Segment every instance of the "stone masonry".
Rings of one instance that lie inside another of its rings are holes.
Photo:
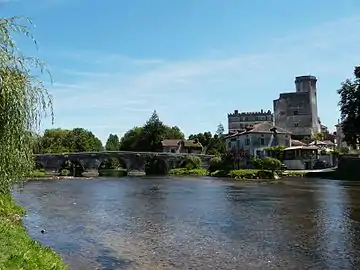
[[[59,172],[63,163],[69,161],[76,162],[82,165],[85,172],[97,171],[101,163],[110,158],[117,158],[122,161],[128,172],[135,171],[139,171],[144,172],[146,163],[152,158],[155,157],[159,160],[164,162],[168,168],[176,168],[181,166],[188,154],[163,153],[143,152],[113,151],[105,151],[101,152],[68,153],[58,154],[39,154],[35,155],[36,163],[47,171],[52,171]],[[210,155],[205,155],[197,154],[202,160],[204,168],[209,167],[209,160],[214,156]]]
[[[300,76],[295,79],[296,92],[285,93],[281,93],[278,99],[273,101],[274,111],[274,119],[275,125],[291,132],[294,138],[313,137],[318,132],[320,132],[320,125],[318,116],[316,87],[317,79],[313,76]]]

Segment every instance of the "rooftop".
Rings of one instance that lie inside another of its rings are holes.
[[[253,126],[242,132],[238,132],[227,136],[227,138],[234,137],[241,135],[254,133],[271,134],[273,133],[273,130],[275,127],[277,135],[278,134],[290,134],[292,133],[282,128],[274,126],[273,123],[274,122],[267,122],[269,121],[257,124],[256,124]]]

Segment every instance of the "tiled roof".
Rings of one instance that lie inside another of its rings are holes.
[[[291,146],[304,146],[307,144],[302,142],[301,141],[292,139],[291,142]]]
[[[198,142],[194,140],[183,140],[167,139],[169,140],[164,140],[161,142],[163,147],[177,147],[182,142],[184,143],[184,147],[195,148],[201,148],[203,147],[200,142]]]
[[[274,126],[272,122],[270,122],[266,121],[255,125],[249,128],[245,131],[238,132],[227,136],[224,138],[234,138],[240,135],[255,133],[266,133],[271,134],[273,133],[272,129],[275,128],[276,128],[276,132],[279,134],[290,134],[292,133],[282,128]]]
[[[167,140],[164,140],[161,142],[163,147],[177,147],[180,141],[181,140],[176,140],[171,139]]]
[[[254,125],[249,131],[248,129],[247,133],[272,133],[274,132],[270,129],[276,128],[276,132],[279,134],[290,134],[290,132],[282,128],[274,126],[272,122],[264,122]]]

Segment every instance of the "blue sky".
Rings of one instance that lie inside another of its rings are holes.
[[[60,127],[64,128],[83,127],[91,130],[105,142],[109,133],[122,134],[135,125],[142,125],[155,109],[165,124],[177,125],[187,134],[215,130],[220,121],[227,129],[227,113],[237,109],[241,111],[257,111],[261,109],[272,109],[272,100],[277,98],[280,92],[294,91],[294,76],[311,74],[318,77],[318,93],[319,115],[323,123],[333,130],[339,115],[337,106],[338,98],[336,92],[343,80],[352,76],[354,66],[360,64],[360,34],[360,0],[327,1],[249,0],[172,0],[106,0],[102,1],[68,0],[0,0],[0,16],[25,15],[33,19],[36,26],[33,32],[39,44],[38,56],[48,63],[55,82],[50,88],[54,101],[55,122],[52,127],[49,119],[44,121],[43,128]],[[32,53],[31,44],[22,42],[18,45],[26,52]]]

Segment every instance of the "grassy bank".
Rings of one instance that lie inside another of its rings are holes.
[[[169,171],[170,176],[171,175],[182,176],[204,176],[208,175],[208,171],[204,169],[191,169],[181,168],[177,168]]]
[[[48,176],[44,170],[35,170],[33,171],[29,174],[28,178],[43,178],[48,177]]]
[[[269,170],[265,170],[247,169],[240,169],[238,170],[232,170],[228,171],[224,170],[218,170],[211,173],[210,175],[214,177],[226,177],[234,179],[243,180],[253,180],[257,179],[268,180],[273,180],[278,179],[278,178],[277,174]]]
[[[0,269],[13,270],[19,269],[30,270],[40,269],[44,270],[48,269],[57,270],[69,269],[64,263],[59,255],[52,251],[50,248],[44,247],[30,238],[22,224],[21,219],[25,212],[20,206],[16,205],[15,201],[10,196],[0,195]]]
[[[177,176],[206,176],[208,175],[214,177],[225,177],[233,179],[252,180],[262,179],[269,180],[276,180],[280,177],[302,177],[306,176],[306,173],[298,171],[278,172],[277,173],[270,170],[247,169],[231,170],[218,170],[210,173],[210,172],[204,169],[194,169],[178,168],[170,170],[169,174]]]

